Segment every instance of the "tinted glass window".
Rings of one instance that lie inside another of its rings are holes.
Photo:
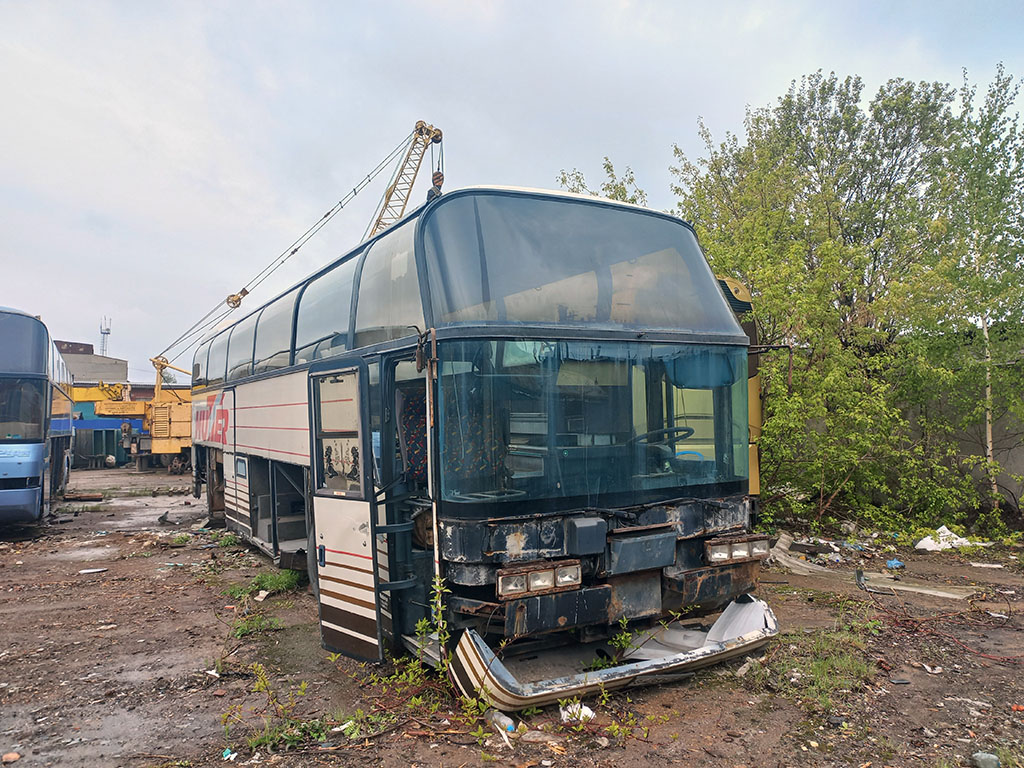
[[[208,380],[208,385],[214,385],[223,384],[227,358],[227,351],[229,332],[225,331],[218,335],[211,343],[209,357]]]
[[[624,506],[692,495],[699,486],[742,487],[748,476],[747,351],[742,346],[692,344],[672,345],[593,341],[472,340],[439,342],[440,453],[443,500],[463,504],[556,500],[561,507]]]
[[[355,331],[355,346],[360,347],[414,334],[413,326],[424,329],[424,321],[413,247],[414,224],[403,225],[372,245],[366,257],[360,278]]]
[[[47,352],[49,344],[48,336],[44,325],[34,318],[23,315],[17,315],[0,312],[0,372],[25,373],[47,373]]]
[[[317,489],[336,495],[362,497],[362,473],[360,457],[360,426],[358,388],[358,373],[352,371],[316,379],[315,389],[317,406]]]
[[[43,439],[46,410],[46,381],[38,379],[9,379],[0,379],[0,442],[38,441]]]
[[[279,369],[289,365],[291,342],[292,321],[296,290],[289,293],[270,304],[261,313],[257,324],[253,373]]]
[[[690,229],[682,223],[639,211],[571,200],[484,194],[453,197],[432,210],[424,224],[424,245],[436,325],[467,323],[546,323],[742,334]]]
[[[347,348],[350,320],[352,285],[357,258],[353,258],[334,268],[309,284],[299,299],[295,346],[295,364],[302,363],[335,354]]]
[[[252,371],[253,346],[257,314],[253,314],[243,320],[232,329],[228,345],[227,381],[235,380],[250,375]]]
[[[204,386],[207,382],[207,366],[210,343],[208,342],[199,347],[195,354],[193,366],[192,382],[193,386]]]

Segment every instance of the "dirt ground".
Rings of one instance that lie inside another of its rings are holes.
[[[616,694],[603,702],[587,701],[598,713],[594,722],[575,728],[561,726],[556,708],[522,718],[544,741],[505,743],[460,720],[456,705],[427,715],[412,701],[364,681],[372,669],[327,655],[319,646],[315,604],[307,589],[275,594],[258,604],[226,591],[274,568],[265,557],[203,528],[206,510],[186,493],[188,479],[120,470],[76,472],[71,491],[104,493],[103,502],[66,502],[47,526],[0,529],[0,753],[19,753],[18,766],[364,765],[399,766],[651,766],[958,766],[979,750],[995,750],[1012,763],[1024,750],[1024,677],[1023,651],[1024,550],[997,548],[969,554],[900,552],[908,575],[935,583],[978,587],[975,600],[953,600],[909,593],[866,594],[849,581],[824,575],[798,576],[771,567],[764,571],[760,592],[777,614],[783,633],[753,665],[736,662],[702,672],[688,681]],[[267,693],[255,691],[254,661],[266,668],[268,689],[293,722],[326,722],[328,729],[290,751],[282,741],[250,747],[270,710]],[[386,705],[399,710],[380,717],[380,734],[350,739],[340,728]],[[1002,565],[998,568],[972,567],[971,561]],[[279,625],[259,628],[255,616]],[[878,556],[864,568],[878,570]]]

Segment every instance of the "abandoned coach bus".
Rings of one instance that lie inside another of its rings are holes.
[[[201,345],[194,362],[193,430],[197,495],[204,480],[212,509],[222,505],[227,526],[285,562],[305,555],[317,598],[323,646],[361,659],[381,659],[386,650],[406,647],[434,659],[447,653],[454,679],[465,694],[483,693],[495,706],[517,709],[691,669],[757,648],[777,630],[768,606],[750,595],[768,541],[750,532],[747,390],[747,341],[688,225],[672,216],[596,198],[501,188],[460,190],[441,196]],[[601,645],[628,624],[638,640],[614,666],[590,672]],[[709,629],[671,619],[695,608],[723,611]],[[447,648],[422,631],[424,621],[446,627]]]
[[[48,510],[52,499],[63,494],[70,472],[70,451],[72,435],[71,377],[45,326],[38,318],[18,310],[0,307],[0,523],[30,523],[40,520]]]

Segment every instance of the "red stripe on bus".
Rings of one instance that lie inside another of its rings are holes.
[[[355,400],[352,398],[344,398],[342,399],[337,399],[321,400],[321,403],[335,403],[348,402],[352,402]]]
[[[346,555],[369,560],[373,560],[372,556],[358,554],[339,550],[330,549],[325,547],[325,552],[330,552],[335,554],[339,554]]]
[[[245,445],[236,443],[236,447],[246,448],[250,449],[259,450],[297,456],[308,457],[308,453],[304,452],[294,452],[258,446]]]

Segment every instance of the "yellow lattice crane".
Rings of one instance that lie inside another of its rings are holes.
[[[390,226],[402,218],[406,209],[412,189],[428,148],[433,144],[439,144],[442,140],[442,131],[422,121],[417,122],[404,156],[396,170],[391,183],[387,188],[368,234],[371,237]],[[433,174],[432,183],[436,194],[440,193],[443,175],[438,171]]]

